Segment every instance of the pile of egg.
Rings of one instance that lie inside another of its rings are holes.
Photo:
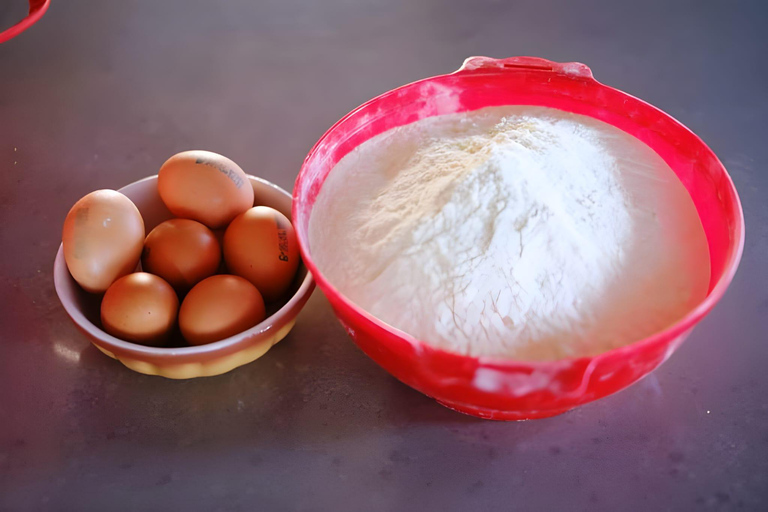
[[[158,192],[164,204],[175,217],[158,225],[145,237],[144,221],[138,209],[128,197],[114,190],[98,190],[83,197],[70,210],[64,223],[62,239],[65,261],[72,276],[83,289],[94,294],[102,294],[100,312],[102,327],[108,333],[123,340],[150,346],[166,346],[177,324],[185,341],[192,345],[211,343],[241,332],[261,322],[266,316],[266,305],[284,298],[293,281],[299,265],[299,254],[295,233],[289,220],[281,212],[265,206],[254,206],[254,193],[249,179],[238,165],[226,157],[208,151],[186,151],[173,156],[164,163],[158,174]]]

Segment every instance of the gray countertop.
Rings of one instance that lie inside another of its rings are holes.
[[[118,1],[55,0],[41,22],[0,48],[0,502],[0,510],[325,510],[344,511],[591,510],[768,510],[768,84],[768,5],[759,1],[528,2],[399,0],[395,1]],[[96,188],[116,188],[150,174],[172,153],[194,147],[228,154],[246,170],[290,189],[308,149],[333,122],[362,102],[397,85],[454,70],[469,55],[530,55],[589,64],[598,80],[643,98],[674,116],[699,134],[723,160],[739,190],[746,216],[747,240],[741,267],[726,296],[673,357],[649,377],[624,391],[555,418],[525,422],[488,422],[457,414],[399,383],[362,354],[346,336],[321,292],[316,290],[291,334],[260,360],[219,377],[177,382],[134,373],[95,350],[68,319],[53,290],[52,266],[65,213],[78,198]],[[20,10],[1,7],[0,26],[8,26]]]

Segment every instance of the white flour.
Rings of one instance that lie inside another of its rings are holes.
[[[673,322],[690,304],[704,297],[709,266],[676,278],[684,259],[672,257],[673,265],[645,246],[668,239],[658,220],[659,190],[683,187],[657,170],[667,167],[651,150],[616,129],[583,117],[536,107],[507,107],[425,120],[387,133],[369,141],[339,163],[322,188],[310,224],[310,243],[318,266],[342,292],[378,318],[426,342],[455,352],[535,360],[591,354],[627,343]],[[698,224],[697,251],[707,247],[696,212],[687,211],[682,222],[689,228]],[[687,210],[694,209],[689,197],[676,192],[673,207],[688,201]],[[616,143],[632,146],[617,157]]]

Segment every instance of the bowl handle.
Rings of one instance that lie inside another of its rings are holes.
[[[590,80],[594,80],[593,74],[589,67],[584,64],[576,62],[559,63],[536,57],[522,56],[512,57],[501,59],[479,56],[466,58],[461,67],[454,73],[459,74],[473,73],[497,69],[510,71],[529,70],[548,72]]]

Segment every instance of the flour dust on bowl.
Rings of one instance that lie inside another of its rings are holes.
[[[456,72],[412,83],[381,95],[348,114],[325,133],[306,158],[294,188],[293,217],[304,261],[357,346],[395,377],[452,409],[488,419],[528,419],[554,415],[620,390],[652,371],[672,354],[696,324],[723,295],[738,266],[744,239],[743,215],[735,188],[718,158],[694,133],[655,107],[596,81],[586,65],[523,57],[498,60],[474,56]]]

